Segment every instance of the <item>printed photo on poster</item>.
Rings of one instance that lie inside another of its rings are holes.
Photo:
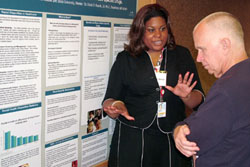
[[[27,163],[25,164],[18,166],[20,167],[29,167],[31,166]]]
[[[78,161],[76,160],[72,162],[72,167],[77,167],[78,165]]]
[[[99,109],[93,110],[88,112],[87,130],[87,133],[89,133],[97,131],[101,129],[102,129],[101,121],[102,117],[102,111],[100,107]]]

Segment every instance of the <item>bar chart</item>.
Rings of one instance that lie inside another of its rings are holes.
[[[24,145],[35,142],[39,140],[39,136],[38,135],[22,136],[16,136],[11,134],[11,131],[6,131],[8,132],[4,132],[4,149],[7,150]]]

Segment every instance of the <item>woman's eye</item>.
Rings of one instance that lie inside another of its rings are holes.
[[[162,27],[161,26],[160,31],[164,31],[167,30],[167,27]]]
[[[154,29],[147,29],[147,31],[151,33],[154,32]]]

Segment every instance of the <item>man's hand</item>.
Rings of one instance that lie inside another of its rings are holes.
[[[180,125],[182,126],[177,126],[174,131],[174,136],[175,144],[178,150],[183,154],[188,157],[190,157],[196,154],[197,151],[199,151],[199,148],[195,142],[188,141],[186,137],[186,136],[190,134],[190,130],[187,125]]]

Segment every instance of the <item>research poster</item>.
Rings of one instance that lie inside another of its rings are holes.
[[[1,3],[0,8],[13,9],[33,11],[38,11],[43,12],[54,13],[71,14],[89,16],[94,16],[106,18],[110,19],[111,18],[118,18],[133,19],[136,13],[136,11],[137,1],[135,0],[31,0],[24,0],[20,1],[14,0],[1,0]]]
[[[90,167],[107,159],[107,148],[108,130],[107,128],[97,132],[82,136],[82,167]]]
[[[106,90],[110,68],[117,53],[123,50],[123,46],[127,42],[127,35],[131,23],[136,13],[137,1],[132,0],[20,0],[1,0],[0,7],[0,123],[0,167],[59,167],[92,166],[108,159],[110,136],[113,132],[114,124],[108,122],[107,117],[103,118],[102,108],[101,104]]]
[[[50,86],[65,84],[80,82],[80,54],[81,32],[81,17],[60,15],[47,15],[47,20],[46,43],[46,83],[47,87]]]
[[[2,109],[0,111],[0,162],[1,160],[0,167],[18,167],[22,165],[27,164],[31,166],[41,167],[41,103],[36,103],[32,104]]]
[[[42,18],[42,14],[38,13],[7,10],[0,10],[0,93],[0,158],[2,167],[14,167],[25,164],[37,166],[41,166],[41,94],[41,68]]]
[[[84,21],[83,54],[83,60],[82,64],[83,68],[82,72],[83,74],[83,81],[82,83],[83,87],[82,94],[82,119],[81,124],[86,126],[87,122],[87,116],[89,111],[101,108],[101,103],[103,99],[107,84],[109,70],[110,48],[111,22],[89,21]]]
[[[75,167],[80,166],[78,163],[78,135],[77,135],[70,137],[53,142],[49,143],[45,145],[45,167]]]
[[[130,28],[130,24],[114,24],[114,28],[113,41],[113,56],[112,58],[113,62],[114,62],[118,53],[124,50],[124,45],[127,44],[128,44],[128,35]]]
[[[55,90],[47,91],[46,94],[46,123],[45,128],[46,136],[45,138],[46,142],[49,141],[60,138],[61,137],[70,135],[74,133],[78,133],[79,132],[79,128],[80,106],[80,87],[70,87],[72,88],[67,88]]]
[[[41,101],[41,44],[42,42],[41,37],[42,19],[42,15],[38,13],[23,12],[17,11],[4,10],[0,10],[0,79],[0,108],[7,108],[13,106],[22,105]]]

